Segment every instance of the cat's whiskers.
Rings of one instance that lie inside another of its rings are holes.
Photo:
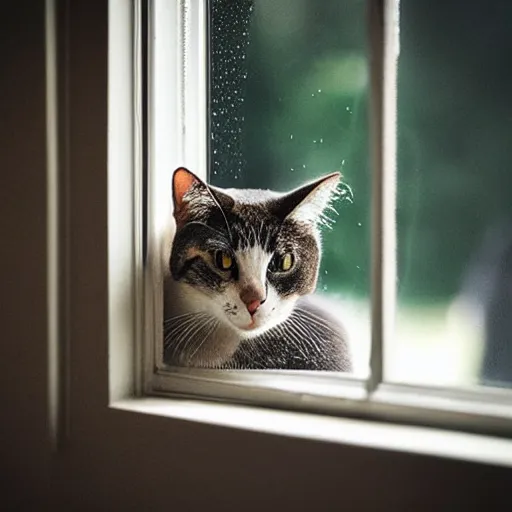
[[[195,319],[189,319],[181,323],[170,328],[164,329],[164,350],[168,347],[175,338],[177,334],[180,334],[183,329],[188,325],[195,321]]]
[[[331,327],[326,319],[319,316],[309,311],[299,307],[296,307],[294,311],[298,311],[296,318],[302,319],[304,322],[308,320],[320,327],[327,329],[336,335],[340,333]]]
[[[164,325],[174,322],[178,319],[180,319],[186,317],[191,317],[196,316],[199,314],[203,314],[200,312],[189,312],[171,317],[170,317],[164,320]]]
[[[179,336],[179,338],[176,338],[172,354],[173,358],[179,350],[181,354],[185,354],[185,349],[198,331],[202,328],[203,324],[209,320],[209,315],[203,314],[196,319],[197,320],[187,327]]]
[[[210,327],[207,333],[199,339],[200,341],[196,349],[189,355],[189,360],[193,359],[193,358],[198,351],[204,344],[213,334],[218,327],[220,322],[216,318],[211,317],[206,323],[203,327],[204,328]]]
[[[219,202],[217,200],[211,190],[207,187],[207,190],[211,198],[216,205],[220,211],[222,215],[229,235],[229,239],[232,241],[233,239],[231,231],[230,226],[225,213]]]
[[[167,347],[175,336],[179,334],[184,329],[194,323],[201,318],[207,314],[204,313],[193,313],[190,317],[170,327],[164,328],[164,347]]]
[[[197,337],[201,335],[201,333],[205,327],[209,326],[209,325],[216,320],[210,316],[206,316],[196,323],[195,329],[189,330],[185,344],[182,351],[185,352],[188,347],[194,343]]]
[[[216,329],[219,325],[220,321],[213,317],[207,317],[190,336],[188,342],[183,349],[184,353],[189,353],[187,358],[190,363],[194,356],[204,343],[211,335]],[[189,347],[193,347],[196,346],[192,353],[190,353]],[[204,331],[208,329],[209,329],[205,335]]]
[[[198,319],[203,314],[193,313],[193,314],[185,316],[178,321],[175,319],[180,317],[171,318],[172,322],[168,322],[164,327],[164,332],[167,333],[174,331],[181,328],[186,325]]]
[[[196,313],[190,318],[188,318],[172,327],[166,332],[165,341],[165,347],[167,348],[173,343],[175,348],[173,351],[173,356],[176,349],[176,345],[178,345],[183,335],[184,335],[192,328],[203,318],[209,316],[205,313],[201,312],[202,313]]]

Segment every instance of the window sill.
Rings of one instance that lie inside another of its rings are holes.
[[[342,418],[291,411],[282,411],[239,405],[180,399],[154,398],[134,398],[114,402],[111,408],[141,414],[146,414],[230,428],[240,429],[279,436],[284,436],[333,443],[345,444],[364,448],[400,452],[501,466],[512,467],[512,440],[459,432],[453,432],[431,428],[399,425],[358,419]]]

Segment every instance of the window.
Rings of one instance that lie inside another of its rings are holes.
[[[137,72],[141,35],[140,3],[113,0],[106,2],[49,2],[31,10],[17,1],[9,3],[2,16],[6,71],[0,101],[8,117],[0,125],[5,141],[6,167],[20,171],[5,173],[4,232],[24,250],[1,252],[5,259],[3,289],[7,307],[3,322],[5,356],[1,358],[2,398],[9,405],[0,446],[5,488],[3,499],[16,509],[51,508],[57,509],[162,510],[171,502],[182,511],[217,508],[233,509],[243,502],[252,510],[264,510],[271,501],[275,508],[330,509],[342,499],[363,509],[430,510],[454,503],[452,509],[499,508],[498,500],[509,495],[510,477],[510,464],[510,440],[367,420],[335,417],[344,404],[347,415],[366,416],[379,405],[378,391],[370,401],[332,400],[340,386],[339,380],[310,378],[300,400],[289,402],[298,385],[275,373],[265,393],[256,393],[265,383],[260,374],[249,380],[239,398],[277,408],[244,406],[218,401],[133,396],[134,368],[141,359],[130,350],[143,326],[139,324],[142,278],[151,274],[154,219],[149,227],[147,265],[143,267],[143,245],[140,241],[144,183],[139,169],[145,149],[139,134],[144,106],[139,101],[146,85]],[[171,375],[165,387],[197,396],[214,386],[215,397],[225,397],[243,381],[233,373],[207,383],[191,373],[186,379]],[[411,420],[403,398],[395,407],[387,407],[381,418]],[[168,11],[158,11],[171,35],[181,25],[170,1]],[[488,395],[469,394],[469,404],[485,399],[490,415],[499,418]],[[451,413],[438,418],[440,425],[469,426]],[[448,392],[450,409],[469,410],[459,398]],[[295,407],[333,412],[333,416],[277,409]],[[157,218],[158,204],[149,201],[150,219]],[[420,408],[415,420],[425,422],[432,417]],[[147,188],[154,194],[155,174],[150,172]],[[58,219],[48,200],[58,199]],[[179,130],[167,144],[181,143]],[[145,394],[158,392],[157,378]],[[143,290],[148,294],[158,287],[157,281]],[[418,388],[432,402],[430,389]],[[148,301],[148,316],[158,314]],[[173,104],[174,93],[163,97]],[[48,161],[45,177],[45,142]],[[153,145],[148,154],[157,158]]]
[[[346,188],[334,207],[338,213],[329,212],[335,222],[330,229],[323,229],[321,265],[316,293],[330,297],[329,307],[339,310],[348,333],[354,362],[354,374],[364,377],[368,371],[368,353],[370,337],[369,294],[370,265],[369,256],[371,182],[367,127],[369,81],[366,36],[365,3],[360,1],[318,2],[313,0],[268,2],[264,1],[229,2],[217,0],[210,2],[209,20],[210,30],[210,114],[210,183],[222,187],[259,188],[286,191],[331,172],[341,171]]]
[[[476,318],[471,307],[483,299],[455,293],[472,244],[477,247],[475,225],[462,216],[433,222],[435,212],[443,217],[440,203],[445,196],[454,204],[462,203],[457,182],[465,178],[464,159],[459,159],[455,173],[432,171],[433,150],[424,163],[419,158],[426,149],[417,141],[439,141],[440,133],[435,124],[450,117],[445,110],[428,109],[416,83],[423,72],[435,84],[436,68],[424,55],[444,55],[440,41],[427,43],[435,25],[434,18],[421,16],[421,5],[401,7],[401,54],[398,62],[398,5],[394,2],[313,2],[223,1],[171,3],[155,0],[148,9],[148,240],[145,273],[146,305],[143,390],[150,394],[176,394],[244,402],[388,417],[389,408],[394,405],[397,417],[411,421],[501,431],[509,424],[501,419],[510,415],[508,391],[475,387],[485,376],[480,377],[476,362],[484,349],[482,336],[471,330],[468,318]],[[159,243],[168,220],[172,170],[183,165],[216,186],[284,189],[331,170],[341,169],[355,200],[342,202],[335,230],[326,239],[318,291],[340,295],[349,313],[346,317],[359,365],[354,375],[304,373],[289,371],[224,371],[166,367],[162,359],[162,266]],[[442,252],[442,246],[456,231],[466,247]],[[506,298],[500,301],[498,318],[506,320],[508,303]],[[467,211],[475,209],[480,185],[475,185],[473,202],[464,203]],[[493,214],[494,204],[479,224],[482,234]],[[505,248],[500,256],[504,275],[508,270]],[[438,161],[444,167],[446,154],[438,148]],[[468,282],[482,275],[477,264]],[[474,92],[468,91],[465,102],[475,101]],[[423,203],[430,213],[418,216]],[[495,188],[502,175],[496,170]],[[503,212],[509,204],[503,195]],[[419,22],[421,30],[409,29]]]
[[[480,20],[478,8],[473,4],[455,13],[453,5],[444,5],[442,9],[432,9],[424,2],[402,2],[401,50],[398,74],[398,178],[397,203],[398,245],[398,298],[396,336],[390,342],[396,346],[397,355],[388,354],[388,378],[393,381],[432,385],[459,386],[479,385],[510,386],[512,382],[512,342],[510,324],[512,319],[511,282],[511,226],[512,204],[508,190],[510,156],[504,124],[510,117],[510,107],[505,91],[510,88],[511,78],[504,66],[512,41],[505,20],[510,18],[511,6],[507,3],[494,2],[484,20]]]

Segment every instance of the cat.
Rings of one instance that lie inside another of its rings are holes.
[[[340,173],[330,174],[285,194],[266,190],[222,189],[207,184],[185,168],[178,168],[173,175],[173,213],[175,224],[174,240],[166,242],[164,288],[164,362],[169,365],[221,369],[295,369],[351,372],[352,366],[346,333],[336,314],[328,312],[312,295],[317,282],[321,251],[319,225],[328,222],[325,212],[339,193]]]

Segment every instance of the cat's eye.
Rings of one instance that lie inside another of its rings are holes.
[[[295,259],[293,253],[289,252],[282,255],[275,254],[271,261],[269,265],[269,270],[272,272],[286,272],[292,269],[295,262]]]
[[[234,265],[234,260],[232,256],[228,253],[224,251],[219,250],[215,252],[215,263],[218,269],[226,271],[232,269]]]
[[[283,271],[287,271],[291,269],[294,261],[293,256],[291,253],[287,253],[282,257],[281,262],[281,270]]]

